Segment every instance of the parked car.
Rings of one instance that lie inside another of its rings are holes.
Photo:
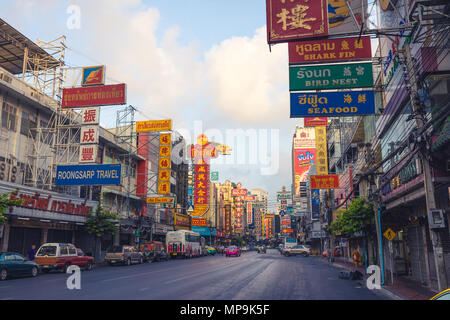
[[[245,246],[244,245],[241,249],[241,252],[246,252],[250,250],[249,247]]]
[[[257,253],[266,253],[266,248],[263,244],[262,246],[258,246],[257,249]]]
[[[140,252],[142,253],[144,261],[148,262],[152,262],[164,260],[168,261],[169,257],[169,256],[164,248],[164,244],[161,242],[156,241],[152,241],[150,242],[146,242],[140,245]]]
[[[94,263],[93,257],[86,256],[85,253],[79,254],[80,251],[73,244],[65,243],[45,243],[40,247],[35,256],[35,262],[39,264],[40,270],[45,273],[55,270],[61,271],[65,273],[70,265],[76,265],[90,271]]]
[[[107,251],[105,255],[105,260],[109,265],[118,264],[125,264],[129,266],[134,263],[144,263],[144,258],[141,252],[138,252],[135,247],[127,245],[119,245],[117,246],[111,246]]]
[[[241,253],[240,249],[236,246],[229,246],[229,248],[228,246],[225,252],[226,256],[226,257],[233,256],[240,256],[241,254]]]
[[[216,253],[216,249],[213,247],[209,246],[205,246],[205,247],[207,251],[208,255],[215,255]]]
[[[30,276],[34,277],[38,275],[39,265],[35,262],[29,260],[25,258],[20,254],[12,252],[0,252],[0,281],[5,280],[10,277],[23,276]]]
[[[303,245],[295,245],[297,246],[288,247],[283,250],[283,254],[286,256],[300,255],[305,256],[309,256],[311,253],[311,248],[309,248]]]

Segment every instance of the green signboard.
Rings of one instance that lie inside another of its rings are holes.
[[[290,90],[293,91],[303,90],[322,89],[356,88],[373,86],[373,78],[372,63],[368,62],[366,63],[342,64],[325,65],[297,66],[290,67]]]
[[[211,181],[218,181],[219,179],[219,172],[211,172]]]

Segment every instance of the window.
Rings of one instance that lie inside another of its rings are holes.
[[[24,261],[25,260],[24,257],[23,257],[20,255],[16,254],[12,257],[14,257],[14,260],[19,261]]]
[[[76,255],[77,253],[76,254],[76,249],[74,247],[70,247],[69,250],[69,254],[72,255]]]
[[[61,247],[60,252],[61,255],[68,255],[68,248],[66,247]]]
[[[36,116],[29,113],[25,111],[22,111],[21,125],[20,132],[22,134],[26,136],[30,135],[29,134],[29,130],[31,129],[35,129],[36,127],[37,121]],[[33,137],[34,138],[36,134],[36,130],[33,130],[31,133]]]
[[[3,103],[2,112],[2,127],[15,132],[16,130],[16,120],[17,108],[16,108],[9,104],[5,102]]]
[[[37,256],[56,256],[56,246],[45,246],[40,248],[37,254]]]
[[[10,254],[6,254],[4,260],[6,261],[10,261],[15,260],[15,255]]]

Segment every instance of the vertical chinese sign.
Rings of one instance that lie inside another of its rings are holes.
[[[247,189],[242,189],[240,183],[238,183],[236,189],[231,189],[231,194],[233,198],[234,204],[234,232],[240,233],[243,232],[243,221],[242,216],[243,218],[244,197],[247,193]]]
[[[197,144],[189,146],[189,155],[194,161],[194,211],[190,213],[191,217],[198,218],[204,215],[208,211],[209,205],[210,174],[210,159],[217,157],[217,151],[214,145],[209,143],[207,138],[203,133],[197,137]]]
[[[99,140],[99,107],[92,107],[88,108],[82,108],[82,124],[80,132],[80,144],[79,163],[95,163],[97,159],[98,148]]]
[[[160,133],[159,160],[158,183],[158,194],[170,194],[170,187],[171,165],[171,133]]]
[[[225,204],[224,208],[225,218],[225,232],[227,236],[230,236],[231,234],[231,204]]]
[[[328,32],[327,0],[266,0],[267,32],[267,39],[269,44],[289,41],[304,38],[327,36]]]
[[[316,144],[316,154],[317,158],[316,169],[317,175],[328,175],[327,147],[326,126],[317,126],[316,128],[315,126]]]

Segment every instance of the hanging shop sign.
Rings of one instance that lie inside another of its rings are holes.
[[[289,68],[290,76],[290,90],[294,91],[320,89],[334,89],[349,88],[372,87],[373,83],[372,63],[369,62],[365,63],[341,64],[313,66],[292,66]]]
[[[301,117],[328,116],[345,116],[366,115],[375,113],[374,91],[365,90],[363,91],[329,92],[315,93],[290,93],[291,101],[291,118]]]
[[[247,194],[248,190],[246,189],[232,189],[231,191],[231,195],[234,196],[245,196]]]
[[[179,213],[175,213],[174,216],[174,225],[175,229],[190,229],[190,219],[188,215],[183,214]]]
[[[316,165],[316,171],[318,175],[327,175],[328,173],[328,167],[327,150],[326,127],[324,126],[317,126],[316,128],[315,126],[316,136],[316,156],[317,160]]]
[[[147,197],[147,203],[150,204],[167,203],[174,203],[175,199],[175,196],[171,196],[167,197]]]
[[[219,172],[215,171],[216,172],[211,172],[211,181],[218,181],[219,179]]]
[[[339,176],[337,175],[311,175],[310,178],[310,188],[313,189],[332,189],[339,188]]]
[[[159,159],[158,184],[158,194],[170,194],[170,186],[171,164],[171,134],[160,134]]]
[[[318,189],[311,189],[311,220],[316,221],[320,219],[320,190]]]
[[[84,67],[82,70],[82,81],[81,85],[84,86],[100,85],[104,85],[105,81],[105,66],[94,66],[90,67]]]
[[[326,117],[316,117],[312,118],[304,118],[304,127],[310,127],[321,126],[325,126],[325,128],[328,124],[328,118]]]
[[[163,131],[168,131],[172,130],[172,121],[173,120],[170,119],[166,120],[145,121],[137,121],[136,124],[136,132],[142,132]]]
[[[358,37],[336,39],[318,40],[295,42],[291,42],[288,44],[289,50],[289,64],[300,64],[314,62],[331,62],[362,59],[371,59],[372,55],[371,48],[371,43],[370,36],[364,36],[360,38]]]
[[[105,85],[88,87],[72,88],[67,88],[63,89],[63,94],[61,107],[66,108],[74,108],[109,105],[119,105],[126,104],[126,84],[118,84],[116,85]]]
[[[230,235],[231,231],[231,204],[225,204],[224,207],[225,225],[225,231],[226,235]]]
[[[77,185],[81,186],[86,185],[121,185],[121,164],[103,164],[101,165],[63,165],[57,166],[55,185],[60,186]]]
[[[207,226],[207,219],[203,218],[192,218],[191,221],[191,225],[194,226],[203,226],[201,227]]]
[[[326,36],[328,33],[327,0],[314,0],[316,1],[304,0],[287,1],[281,0],[266,0],[267,30],[267,36],[269,44],[310,37]]]

